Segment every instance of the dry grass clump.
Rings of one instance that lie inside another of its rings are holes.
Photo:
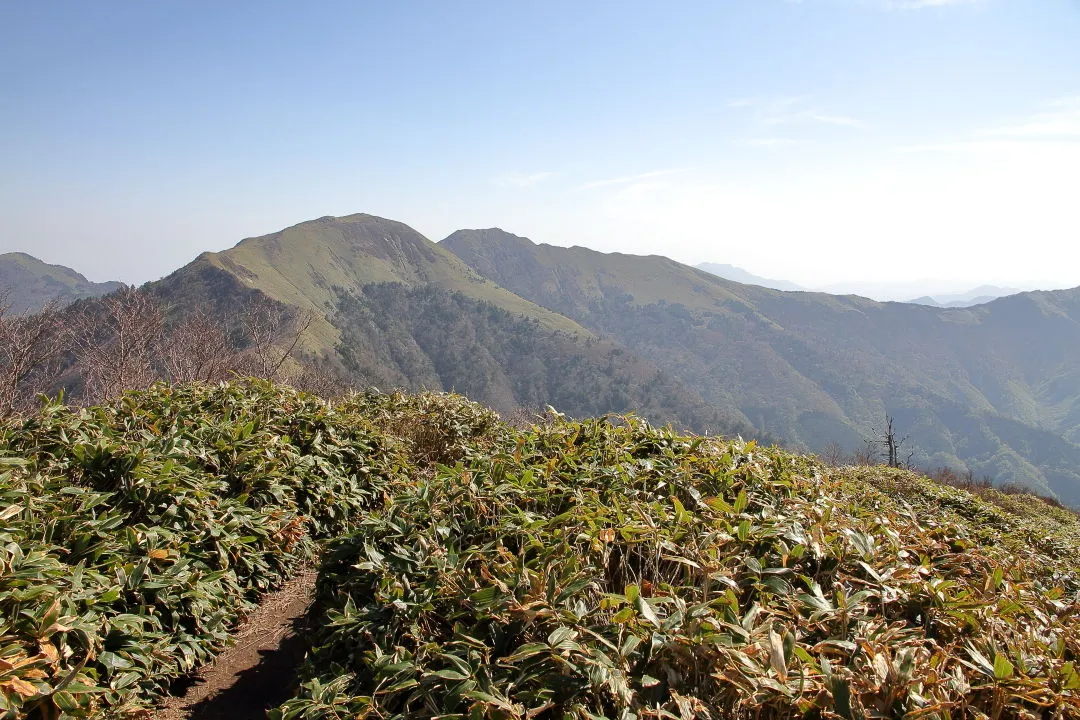
[[[368,391],[351,394],[337,406],[341,411],[361,417],[366,421],[376,424],[386,433],[402,443],[410,463],[418,469],[437,464],[453,463],[484,446],[499,422],[498,414],[491,410],[456,394],[428,392],[411,395],[397,390],[390,393]]]

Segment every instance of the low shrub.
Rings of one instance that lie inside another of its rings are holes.
[[[317,540],[349,531],[360,515],[382,501],[382,488],[401,463],[393,443],[361,417],[343,414],[322,400],[262,382],[221,385],[161,386],[125,396],[113,405],[76,411],[53,403],[23,421],[11,421],[0,428],[0,661],[0,718],[96,717],[142,715],[173,680],[205,662],[227,643],[230,630],[266,590],[276,587],[315,553]]]
[[[1080,717],[1080,579],[1070,558],[1079,545],[1041,544],[1019,553],[1009,543],[1022,540],[1030,528],[987,503],[968,516],[947,504],[912,504],[930,495],[894,492],[914,476],[893,470],[876,482],[867,475],[881,469],[831,470],[775,449],[677,435],[631,420],[558,423],[518,433],[515,440],[438,471],[429,482],[395,485],[381,511],[369,515],[357,531],[331,543],[319,578],[317,627],[301,693],[270,715],[277,720],[355,717],[404,718],[595,718],[980,717]]]

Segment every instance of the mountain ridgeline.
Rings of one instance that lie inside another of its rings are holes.
[[[282,304],[316,313],[304,351],[332,363],[351,384],[389,388],[456,390],[504,412],[519,408],[542,410],[547,404],[574,416],[635,411],[656,421],[704,432],[760,436],[749,423],[708,403],[655,364],[633,355],[609,339],[602,339],[570,318],[527,300],[490,281],[446,250],[403,224],[367,215],[320,219],[262,237],[249,239],[222,253],[207,253],[158,283],[155,290],[173,306],[213,305],[218,313],[233,315],[250,292],[260,292]]]
[[[70,268],[60,265],[46,263],[24,252],[0,253],[0,287],[9,294],[2,300],[14,312],[36,312],[49,303],[54,301],[64,305],[82,298],[102,296],[121,287],[119,282],[94,283]]]
[[[1022,293],[972,308],[944,309],[817,293],[785,292],[736,283],[661,257],[605,254],[586,249],[540,245],[499,230],[457,231],[440,243],[487,278],[538,304],[557,311],[665,369],[718,408],[792,444],[818,451],[833,441],[852,452],[880,433],[886,412],[893,416],[914,450],[913,460],[924,466],[946,466],[1029,485],[1076,504],[1080,496],[1080,290]]]
[[[632,410],[654,421],[687,429],[779,441],[798,450],[859,452],[881,437],[886,415],[892,417],[913,463],[925,468],[948,467],[962,475],[1022,484],[1076,506],[1080,497],[1080,290],[1021,293],[969,308],[940,308],[810,292],[789,292],[736,282],[659,256],[639,256],[537,244],[501,230],[461,230],[436,244],[401,222],[361,214],[315,220],[244,241],[224,252],[208,252],[150,287],[177,314],[200,306],[233,321],[249,299],[261,295],[312,319],[299,349],[356,385],[458,391],[501,411],[549,406],[576,417]]]

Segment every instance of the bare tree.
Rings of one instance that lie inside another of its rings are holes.
[[[327,399],[337,399],[347,394],[350,390],[349,384],[335,369],[327,359],[315,359],[302,361],[299,373],[289,381],[297,389]]]
[[[50,392],[59,374],[61,360],[68,347],[68,338],[61,330],[59,319],[60,304],[56,301],[48,303],[38,313],[13,313],[5,298],[0,300],[0,417],[5,417],[29,409],[37,395]]]
[[[212,382],[226,379],[230,373],[240,367],[240,356],[230,340],[223,323],[217,320],[207,308],[200,307],[190,313],[178,324],[162,336],[160,354],[166,375],[171,382],[181,383],[197,381]]]
[[[864,440],[864,447],[853,454],[853,464],[860,466],[870,466],[876,464],[877,452],[875,449],[875,441],[871,440]]]
[[[837,441],[831,441],[822,449],[818,456],[823,463],[832,467],[836,467],[845,464],[848,458],[842,446]]]
[[[160,377],[156,369],[162,335],[164,315],[160,303],[146,291],[131,287],[126,287],[102,298],[81,312],[74,321],[73,335],[84,382],[84,399],[91,403],[100,402],[117,397],[127,390],[147,387]]]
[[[903,449],[910,436],[898,437],[895,430],[893,417],[886,412],[884,431],[874,428],[875,438],[867,442],[868,446],[875,446],[880,448],[887,465],[894,468],[909,467],[914,453],[913,448],[902,459]]]
[[[244,318],[244,328],[251,341],[246,357],[252,374],[258,377],[280,381],[284,379],[281,374],[283,366],[299,345],[300,340],[314,320],[314,314],[309,311],[301,311],[291,314],[281,305],[262,297],[251,300]]]

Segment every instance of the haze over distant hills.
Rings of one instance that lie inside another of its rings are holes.
[[[852,281],[810,286],[804,286],[788,281],[762,277],[734,265],[705,262],[695,267],[723,278],[737,282],[785,291],[810,291],[841,295],[858,295],[881,301],[898,301],[940,307],[967,307],[984,303],[996,298],[1023,292],[1020,288],[985,285],[961,292],[943,289],[942,282],[929,280],[917,280],[886,283]]]
[[[915,462],[1029,485],[1071,503],[1080,503],[1080,291],[1023,292],[969,308],[942,308],[812,292],[788,292],[734,281],[664,258],[541,245],[498,229],[458,231],[436,244],[401,222],[361,214],[308,221],[198,258],[150,287],[178,311],[207,304],[225,315],[253,292],[316,315],[304,349],[334,365],[353,382],[381,387],[455,389],[501,410],[550,405],[574,415],[630,411],[692,429],[759,435],[816,452],[832,442],[852,452],[877,436],[887,412],[913,445]]]
[[[669,371],[706,400],[791,443],[817,450],[832,441],[855,450],[882,425],[886,411],[895,417],[917,446],[916,459],[925,466],[943,465],[1033,484],[1080,502],[1080,362],[1080,290],[1025,293],[970,309],[942,309],[818,293],[789,293],[733,282],[657,256],[642,257],[536,244],[496,229],[455,232],[441,243],[483,274],[526,298],[564,314]]]
[[[118,282],[95,283],[90,281],[78,272],[62,265],[48,264],[30,255],[20,252],[0,254],[0,292],[8,293],[4,300],[13,312],[37,311],[53,299],[65,304],[87,297],[97,297],[113,291],[122,285]]]
[[[910,300],[907,302],[940,307],[969,307],[985,303],[1000,297],[1006,297],[1023,291],[1019,289],[989,285],[982,285],[964,293],[950,294],[941,294],[933,296],[924,296]]]
[[[779,280],[757,276],[739,267],[727,264],[705,262],[695,266],[700,269],[723,278],[744,284],[756,285],[777,290],[790,291],[804,291],[809,289],[794,283],[783,280]]]

